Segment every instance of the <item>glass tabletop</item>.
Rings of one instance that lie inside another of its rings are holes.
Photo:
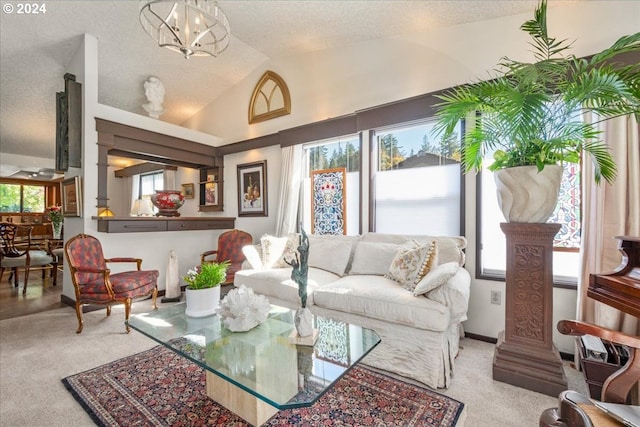
[[[268,319],[260,325],[247,332],[233,332],[224,327],[219,316],[215,315],[202,318],[193,318],[185,315],[185,302],[149,312],[130,316],[129,326],[275,407],[281,409],[308,406],[312,404],[329,388],[378,344],[381,340],[373,330],[326,318],[315,316],[314,321],[319,333],[314,346],[297,345],[290,343],[289,336],[294,329],[293,321],[295,310],[272,305]]]

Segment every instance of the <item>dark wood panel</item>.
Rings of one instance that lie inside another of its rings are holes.
[[[234,229],[235,225],[235,217],[125,217],[91,217],[98,220],[98,231],[109,233],[157,232],[162,231],[181,231],[204,230]]]
[[[186,220],[182,221],[167,221],[167,227],[168,231],[177,231],[200,230],[230,229],[233,229],[235,221],[234,218],[225,218],[221,220],[214,220],[216,219],[201,221],[190,221]]]

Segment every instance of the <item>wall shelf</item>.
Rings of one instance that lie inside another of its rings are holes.
[[[235,217],[99,217],[95,216],[91,218],[98,221],[98,231],[108,233],[156,232],[163,231],[179,231],[210,230],[231,229],[235,228]]]

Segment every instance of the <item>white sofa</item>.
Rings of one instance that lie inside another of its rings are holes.
[[[368,233],[361,236],[310,236],[308,288],[307,306],[317,315],[355,324],[375,330],[382,341],[361,363],[417,380],[433,388],[449,387],[462,331],[461,324],[466,318],[470,288],[470,274],[463,268],[466,240],[462,237],[405,236],[375,233]],[[248,261],[245,266],[250,267],[236,273],[234,283],[236,287],[243,285],[267,297],[272,304],[296,308],[300,306],[297,284],[290,279],[291,268],[282,260],[295,245],[293,239],[264,237],[260,240],[262,244],[245,248]],[[435,245],[431,270],[416,284],[416,290],[435,288],[417,296],[397,282],[385,277],[398,250],[413,245]]]

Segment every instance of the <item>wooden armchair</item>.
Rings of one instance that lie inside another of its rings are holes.
[[[235,273],[240,270],[245,258],[242,248],[253,243],[253,238],[249,233],[236,229],[222,233],[219,237],[218,242],[217,249],[207,251],[201,254],[201,263],[210,262],[215,262],[230,261],[227,271],[227,276],[226,281],[222,284],[233,284]],[[211,259],[212,255],[216,257]]]
[[[604,402],[626,404],[638,404],[636,392],[640,382],[640,337],[633,336],[585,322],[570,320],[563,320],[558,323],[557,328],[562,334],[579,336],[587,334],[618,344],[627,346],[630,350],[630,357],[625,365],[607,378],[603,385],[600,401]],[[540,427],[590,427],[598,424],[593,421],[589,410],[592,403],[587,397],[568,389],[559,395],[559,407],[545,410],[540,417],[539,423]]]
[[[19,287],[18,269],[24,269],[24,284],[22,293],[26,294],[29,276],[30,271],[32,267],[41,267],[50,266],[54,260],[46,251],[40,250],[37,246],[33,245],[31,236],[32,228],[28,226],[23,226],[12,223],[4,222],[0,224],[0,278],[6,269],[10,269],[12,273],[15,287]],[[45,268],[42,271],[42,277],[45,278]]]
[[[70,272],[75,291],[76,300],[75,307],[79,325],[76,333],[81,333],[83,329],[82,306],[86,304],[95,304],[106,305],[108,317],[111,313],[111,305],[121,303],[125,305],[125,322],[129,319],[133,299],[151,295],[153,308],[156,309],[158,270],[141,271],[142,258],[115,258],[105,259],[100,242],[95,237],[81,233],[71,238],[65,245],[64,251],[70,268]],[[137,269],[133,271],[128,271],[112,274],[107,267],[107,263],[125,263],[136,263]],[[126,333],[130,331],[129,327],[126,323]]]

